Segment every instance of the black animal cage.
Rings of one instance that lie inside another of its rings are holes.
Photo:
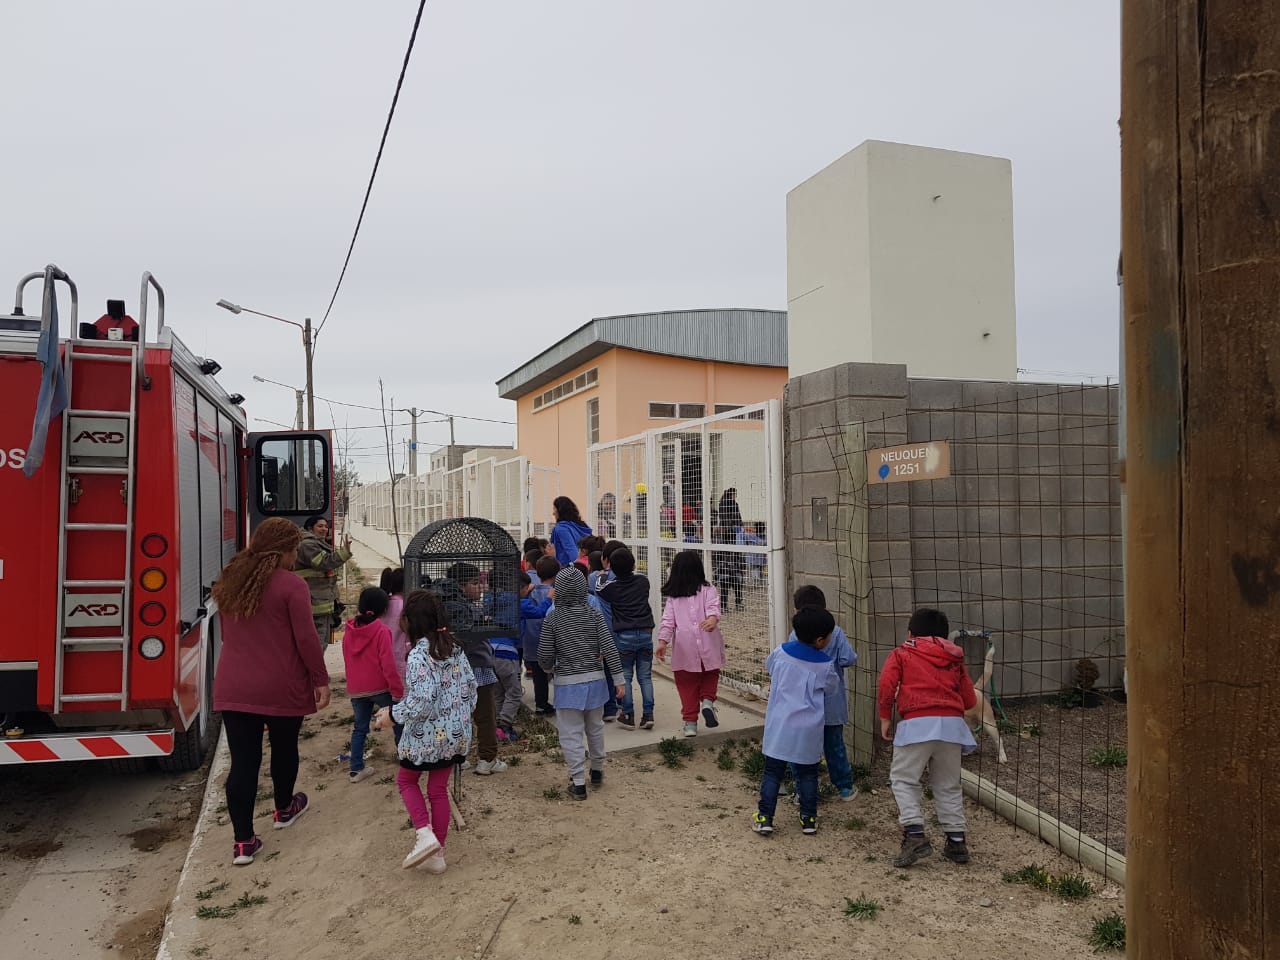
[[[453,632],[461,639],[488,639],[519,636],[520,553],[516,543],[504,528],[484,518],[467,517],[436,521],[421,529],[410,542],[403,558],[406,593],[418,589],[431,589],[443,599]]]

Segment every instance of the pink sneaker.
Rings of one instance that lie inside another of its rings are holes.
[[[506,731],[500,727],[495,730],[496,739],[501,742],[509,742],[509,737]]]
[[[274,818],[273,829],[285,829],[296,821],[309,807],[307,794],[299,792],[294,794],[291,802],[287,808],[274,810]]]

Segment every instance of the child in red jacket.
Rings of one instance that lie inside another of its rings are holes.
[[[367,588],[360,594],[358,615],[347,623],[342,640],[348,694],[354,714],[354,726],[350,746],[350,782],[357,783],[374,774],[364,761],[364,747],[374,709],[386,707],[404,698],[404,684],[392,651],[392,633],[380,618],[388,611],[389,595],[379,588]],[[398,745],[402,728],[396,725],[393,736]]]
[[[960,778],[962,754],[973,752],[977,744],[962,715],[977,702],[974,689],[964,664],[963,651],[948,639],[949,627],[948,617],[936,609],[922,608],[914,612],[909,623],[907,640],[889,654],[879,679],[878,694],[881,736],[889,740],[892,714],[896,702],[899,717],[890,772],[892,790],[899,808],[903,837],[899,856],[893,862],[896,867],[906,867],[934,852],[924,832],[921,777],[928,767],[937,817],[946,838],[942,855],[955,863],[968,863],[969,857],[965,836],[966,827]]]

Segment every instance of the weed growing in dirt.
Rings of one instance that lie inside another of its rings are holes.
[[[865,829],[867,824],[865,818],[854,816],[845,820],[844,825],[845,829],[852,831],[859,831]]]
[[[683,761],[693,756],[694,752],[693,745],[686,740],[673,737],[661,739],[658,750],[661,755],[663,764],[672,769],[680,769],[683,765]]]
[[[877,901],[866,898],[865,895],[860,895],[856,900],[845,897],[846,905],[844,911],[845,916],[863,920],[872,920],[876,919],[881,908]]]
[[[509,767],[514,767],[520,765],[521,759],[520,755],[513,755],[506,758],[506,762]]]
[[[705,802],[701,804],[701,809],[712,810],[721,810],[725,809],[722,804],[714,802]]]
[[[1101,768],[1115,768],[1127,766],[1127,751],[1124,747],[1106,746],[1091,750],[1087,758],[1090,765]]]
[[[309,728],[304,728],[299,733],[299,739],[304,740],[308,740],[316,736],[317,732],[315,729]]]
[[[1124,951],[1126,947],[1126,924],[1124,918],[1117,913],[1113,913],[1104,917],[1098,918],[1094,921],[1089,938],[1089,942],[1096,954],[1106,951]]]
[[[726,771],[732,771],[736,766],[736,761],[731,750],[728,741],[717,754],[716,762],[719,769]]]
[[[1058,706],[1064,709],[1072,709],[1082,707],[1084,703],[1084,692],[1079,686],[1066,686],[1061,688],[1054,698]]]
[[[190,954],[194,957],[206,957],[209,953],[209,947],[201,945],[201,946],[192,947],[190,950]]]
[[[212,886],[198,891],[195,895],[196,899],[201,901],[208,900],[218,893],[224,890],[229,886],[229,882],[224,881]]]
[[[227,919],[233,917],[236,911],[233,907],[215,906],[204,905],[199,907],[196,912],[197,919]]]
[[[273,851],[264,856],[264,862],[268,862],[274,859],[280,855],[280,851]]]
[[[1092,884],[1082,875],[1068,875],[1055,879],[1052,889],[1059,897],[1070,900],[1076,900],[1085,899],[1093,893]]]
[[[707,778],[703,775],[699,774],[695,776],[695,780],[699,782],[703,782],[703,783],[707,782]]]
[[[748,743],[738,755],[738,768],[746,779],[756,785],[760,783],[763,777],[765,761],[762,751],[756,746]]]
[[[1042,731],[1038,723],[1034,722],[1023,723],[1021,730],[1021,736],[1027,739],[1041,736]]]
[[[254,886],[260,889],[267,889],[270,885],[270,879],[253,879],[252,882]]]
[[[996,720],[996,728],[999,733],[1006,735],[1012,735],[1018,731],[1017,724],[1005,718],[1000,718]]]
[[[252,895],[245,893],[232,904],[233,909],[242,909],[258,905],[265,904],[268,900],[267,895],[256,894]]]
[[[1015,871],[1004,872],[1001,877],[1005,883],[1028,885],[1040,890],[1049,890],[1053,882],[1052,876],[1043,868],[1034,864],[1029,864]]]
[[[554,786],[543,789],[543,795],[544,799],[551,801],[559,800],[562,796],[562,792],[559,787]]]
[[[825,863],[825,859],[821,856],[815,856],[807,858],[806,863],[813,863],[820,864]]]
[[[636,771],[640,773],[653,773],[655,768],[651,765],[645,764],[641,764],[636,766]]]
[[[315,784],[314,789],[317,791],[322,791],[327,788],[327,783],[322,782]]]
[[[568,916],[568,923],[572,925],[581,925],[582,921],[580,915],[575,914]]]
[[[388,785],[394,783],[396,778],[392,775],[387,775],[378,779],[377,783],[381,785]]]
[[[1055,894],[1063,899],[1074,900],[1085,899],[1093,893],[1092,884],[1082,875],[1070,875],[1055,877],[1044,868],[1031,863],[1015,871],[1002,873],[1002,878],[1006,883],[1023,884]]]

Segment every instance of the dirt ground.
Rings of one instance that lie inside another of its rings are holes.
[[[824,802],[817,836],[802,836],[792,805],[780,803],[777,835],[761,839],[748,827],[756,796],[740,769],[721,769],[718,748],[702,743],[678,770],[664,766],[658,751],[610,759],[604,786],[582,803],[565,798],[566,772],[553,738],[542,734],[502,750],[520,758],[508,771],[486,779],[463,773],[465,829],[452,828],[447,846],[448,871],[441,877],[399,867],[413,837],[393,781],[395,766],[389,734],[374,734],[376,776],[352,785],[338,756],[349,739],[349,704],[337,695],[333,706],[306,725],[300,788],[310,793],[314,807],[289,831],[270,831],[264,789],[258,826],[267,846],[249,868],[230,865],[231,834],[225,820],[209,834],[190,880],[206,919],[197,920],[195,940],[175,944],[174,957],[417,958],[664,958],[673,955],[703,958],[846,958],[856,952],[890,959],[965,955],[1034,958],[1081,958],[1093,918],[1121,909],[1119,890],[1092,877],[1099,893],[1079,904],[1001,881],[1001,872],[1036,863],[1060,873],[1080,873],[1078,866],[984,811],[970,808],[973,863],[963,868],[935,858],[903,872],[888,862],[897,845],[896,812],[885,785],[851,802]],[[875,900],[880,909],[875,920],[845,917],[846,898]],[[737,765],[751,750],[739,743],[727,752]]]
[[[966,759],[965,766],[1038,807],[1042,811],[1120,852],[1124,853],[1127,806],[1126,766],[1097,767],[1087,761],[1093,751],[1108,747],[1127,751],[1126,705],[1104,696],[1101,706],[1065,709],[1050,702],[1029,702],[1004,705],[1009,720],[1019,731],[1002,735],[1009,763],[997,764],[995,745],[984,735],[979,736],[981,750]]]

